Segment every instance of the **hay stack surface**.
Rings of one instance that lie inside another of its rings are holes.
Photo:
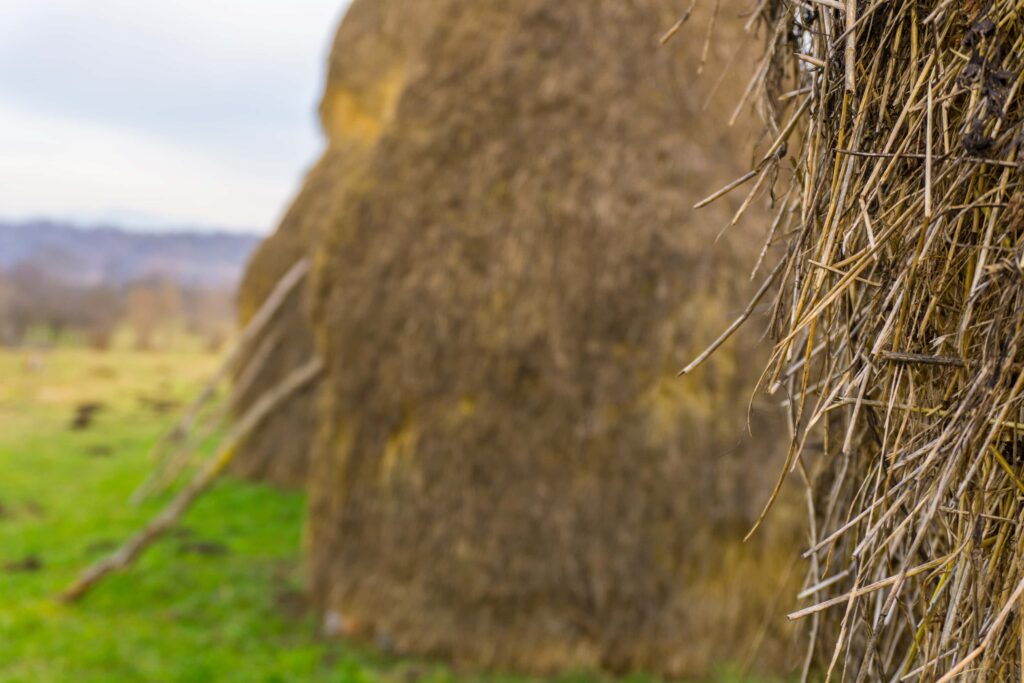
[[[589,667],[685,674],[746,655],[781,593],[789,549],[774,550],[768,533],[745,547],[739,543],[780,463],[765,410],[753,409],[754,440],[744,439],[746,410],[759,364],[757,335],[740,336],[686,384],[675,378],[681,359],[746,305],[757,244],[738,227],[713,244],[729,213],[692,216],[689,208],[709,176],[725,183],[736,171],[727,161],[740,145],[705,122],[723,116],[717,103],[703,119],[700,110],[715,80],[696,78],[701,39],[660,47],[656,38],[679,17],[674,0],[516,1],[451,0],[423,24],[423,44],[397,65],[401,88],[393,113],[319,244],[313,326],[325,362],[321,430],[310,482],[309,543],[313,592],[331,624],[404,653],[438,654],[464,664],[544,671]],[[770,622],[760,652],[763,666],[779,665],[783,639],[777,619]],[[736,43],[711,45],[720,69]],[[339,42],[334,62],[344,63],[347,47]]]
[[[826,3],[799,5],[771,0],[760,11],[770,43],[759,75],[770,139],[789,139],[789,155],[780,161],[770,149],[760,175],[774,179],[779,222],[770,229],[781,250],[781,283],[775,326],[778,341],[770,376],[791,396],[792,420],[799,427],[791,459],[810,469],[809,443],[825,441],[814,483],[811,562],[806,617],[821,665],[848,680],[1021,680],[1024,644],[1024,381],[1024,176],[1021,171],[1024,4],[1018,0],[956,2]]]
[[[322,156],[307,175],[299,192],[274,234],[263,241],[249,262],[239,292],[239,323],[244,326],[293,264],[312,253],[331,217],[336,214],[356,173],[364,166],[380,134],[392,117],[401,84],[400,70],[405,54],[416,48],[425,18],[435,11],[428,4],[400,0],[379,1],[359,0],[353,3],[335,37],[325,89],[320,106],[320,122],[328,144]],[[316,383],[289,400],[242,445],[230,468],[237,475],[296,488],[305,484],[313,437],[317,429],[316,399],[319,389]],[[254,344],[240,375],[245,376],[247,364],[260,366],[253,378],[236,396],[233,408],[240,416],[267,391],[309,360],[314,351],[313,336],[308,320],[307,287],[302,287],[293,293],[275,320]]]

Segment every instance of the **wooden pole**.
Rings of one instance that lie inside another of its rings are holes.
[[[241,442],[279,407],[282,402],[317,378],[323,369],[323,363],[319,358],[315,358],[291,373],[280,383],[263,395],[240,419],[221,443],[216,453],[194,477],[157,516],[116,551],[88,568],[59,597],[64,602],[73,602],[79,600],[99,581],[110,573],[123,569],[135,561],[148,546],[179,521],[191,505],[218,477],[233,458]]]

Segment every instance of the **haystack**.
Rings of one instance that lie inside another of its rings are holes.
[[[313,328],[325,366],[317,448],[310,478],[309,548],[313,591],[329,626],[400,652],[443,656],[461,664],[541,672],[574,668],[641,669],[672,675],[701,673],[714,662],[743,660],[760,643],[760,666],[779,666],[785,643],[778,610],[793,540],[790,526],[740,544],[781,464],[771,410],[756,403],[749,414],[755,439],[746,436],[747,407],[761,362],[757,333],[741,334],[686,383],[675,377],[682,358],[744,307],[752,289],[747,275],[759,251],[750,231],[737,225],[715,241],[731,214],[722,207],[695,218],[690,210],[698,187],[732,178],[741,143],[715,126],[735,99],[724,95],[701,112],[717,79],[697,77],[704,35],[660,47],[657,39],[683,10],[675,0],[357,2],[339,34],[367,7],[398,7],[397,25],[422,29],[422,41],[376,75],[396,94],[367,161],[352,175],[333,219],[319,238],[313,300]],[[708,46],[717,74],[742,43],[718,39]],[[357,51],[340,38],[331,63],[342,66]],[[727,77],[719,92],[734,94],[743,86]],[[738,8],[724,1],[720,16],[733,19]],[[710,8],[690,20],[706,27]],[[429,5],[435,13],[402,14]]]
[[[794,616],[807,617],[821,666],[848,680],[1021,680],[1024,657],[1024,447],[1024,176],[1021,171],[1024,4],[1018,0],[794,3],[770,0],[759,6],[769,45],[757,77],[771,145],[750,181],[773,190],[778,220],[770,225],[781,284],[775,310],[776,347],[768,384],[788,396],[797,433],[789,461],[816,472],[807,607]],[[823,441],[825,458],[808,457]],[[788,138],[788,157],[776,153]]]
[[[366,163],[377,137],[392,115],[400,85],[398,69],[406,54],[418,44],[422,16],[432,12],[427,3],[393,2],[354,2],[336,35],[319,115],[327,146],[321,158],[308,173],[299,192],[274,234],[263,241],[248,263],[239,291],[239,323],[244,327],[288,270],[303,257],[310,256],[331,216],[335,214],[356,174]],[[288,486],[302,486],[305,482],[313,436],[316,430],[317,383],[285,402],[243,445],[230,467],[236,475]],[[292,294],[277,316],[253,344],[239,374],[247,378],[235,397],[234,411],[242,416],[259,398],[308,361],[315,351],[307,314],[307,287],[301,287]]]
[[[256,480],[271,482],[281,486],[298,487],[305,483],[313,434],[316,428],[315,405],[318,383],[314,383],[287,401],[243,442],[230,467],[234,474]],[[236,392],[232,409],[237,417],[244,415],[267,390],[275,386],[313,355],[313,341],[305,311],[306,287],[300,286],[290,294],[275,318],[258,337],[244,360],[238,377],[248,376],[247,385]],[[311,246],[308,235],[303,232],[303,219],[313,192],[304,190],[274,234],[263,242],[251,258],[239,290],[240,324],[244,327],[283,276],[294,263],[307,256]],[[314,169],[309,176],[319,175],[318,169]],[[324,178],[323,184],[330,184],[330,179]]]

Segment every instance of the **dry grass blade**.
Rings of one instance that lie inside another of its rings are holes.
[[[685,24],[689,19],[697,3],[697,0],[691,0],[691,3],[684,14],[661,36],[660,43],[663,44],[667,43]]]

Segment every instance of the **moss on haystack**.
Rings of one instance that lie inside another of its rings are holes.
[[[347,91],[327,91],[324,119],[374,141],[367,158],[344,184],[344,197],[317,240],[312,327],[327,368],[322,384],[320,433],[312,467],[309,546],[313,593],[333,625],[405,652],[447,656],[461,663],[539,671],[583,667],[699,674],[715,662],[741,659],[768,624],[761,654],[764,667],[779,665],[784,639],[779,619],[764,619],[780,606],[791,525],[739,545],[779,464],[772,422],[761,407],[751,413],[755,439],[745,438],[745,409],[761,362],[756,335],[741,335],[685,384],[674,379],[681,360],[742,310],[751,292],[746,275],[758,247],[739,226],[714,243],[729,214],[690,214],[697,188],[733,177],[737,140],[705,124],[725,113],[717,103],[700,113],[714,79],[697,79],[700,37],[659,47],[657,38],[682,11],[674,0],[357,2],[339,34],[359,13],[394,8],[396,25],[417,27],[411,48],[361,81],[383,105],[354,104]],[[336,43],[331,74],[368,49],[365,35]],[[711,46],[717,55],[738,49],[728,29]],[[727,79],[722,91],[734,94],[742,85]]]

